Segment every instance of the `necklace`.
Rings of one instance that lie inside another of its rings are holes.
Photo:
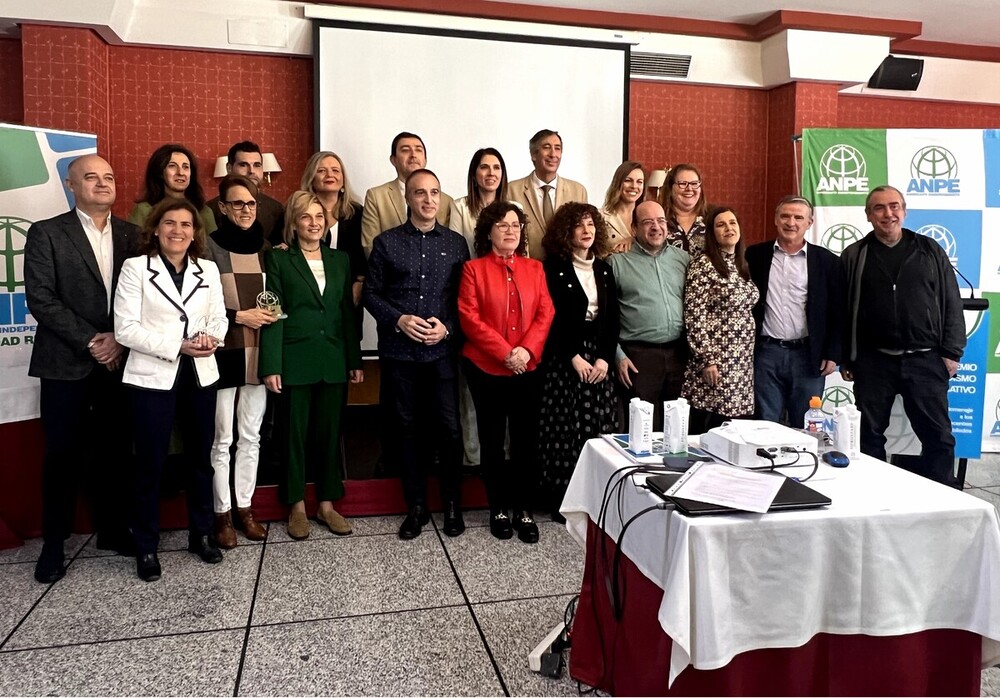
[[[315,252],[319,250],[321,246],[317,245],[316,247],[311,249],[300,246],[300,250],[304,252]]]

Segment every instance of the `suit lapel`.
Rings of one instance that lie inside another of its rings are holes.
[[[405,222],[406,218],[406,204],[400,194],[395,180],[387,184],[389,199],[400,222]]]
[[[120,223],[116,225],[115,220],[112,218],[113,263],[112,290],[116,289],[120,271],[124,262],[129,256],[129,242],[127,234]]]
[[[307,261],[299,249],[295,248],[289,248],[289,251],[292,265],[298,272],[302,276],[305,283],[312,291],[318,300],[322,302],[323,298],[314,275],[310,269]],[[324,270],[328,267],[324,261]],[[327,279],[327,285],[329,285],[329,279]]]
[[[95,254],[84,230],[83,226],[75,209],[68,214],[73,217],[66,220],[65,230],[67,235],[76,247],[102,289],[104,288],[104,283]]]
[[[182,285],[182,289],[181,296],[185,305],[197,291],[201,289],[207,289],[208,286],[203,277],[204,271],[197,259],[189,258]]]
[[[527,203],[535,219],[542,224],[542,231],[544,234],[544,219],[542,213],[539,209],[539,206],[534,188],[532,183],[531,174],[524,181],[524,199]]]
[[[185,311],[180,294],[174,285],[166,268],[158,255],[154,255],[147,257],[147,272],[149,273],[150,283],[162,296],[183,314]]]
[[[326,281],[322,297],[324,305],[330,306],[334,305],[334,295],[338,288],[342,288],[337,267],[335,264],[335,255],[330,251],[324,250],[322,256]]]

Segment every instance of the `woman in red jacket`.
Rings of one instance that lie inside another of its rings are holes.
[[[526,258],[527,240],[524,232],[525,216],[516,204],[501,201],[490,204],[480,212],[475,229],[475,247],[478,258],[465,264],[459,290],[458,308],[461,326],[466,338],[463,350],[463,367],[476,409],[482,461],[491,513],[490,526],[493,536],[509,540],[515,527],[522,542],[536,543],[539,532],[530,512],[534,487],[540,378],[537,370],[554,313],[541,262]],[[505,468],[504,442],[509,427],[512,465]]]

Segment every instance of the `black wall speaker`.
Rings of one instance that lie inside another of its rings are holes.
[[[885,58],[868,82],[868,88],[894,90],[915,91],[919,85],[922,75],[924,60],[915,58],[901,58],[890,55]]]

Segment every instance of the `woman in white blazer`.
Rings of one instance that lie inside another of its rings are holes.
[[[223,557],[212,536],[213,472],[210,460],[219,374],[214,354],[228,327],[218,266],[206,259],[206,236],[196,208],[185,199],[166,198],[152,210],[142,231],[138,257],[127,259],[122,268],[114,306],[115,335],[118,342],[130,350],[122,379],[130,395],[135,427],[137,466],[132,526],[137,548],[137,574],[146,581],[155,581],[162,575],[158,557],[160,483],[174,421],[177,417],[188,450],[186,488],[189,522],[189,550],[208,563],[219,563]]]

